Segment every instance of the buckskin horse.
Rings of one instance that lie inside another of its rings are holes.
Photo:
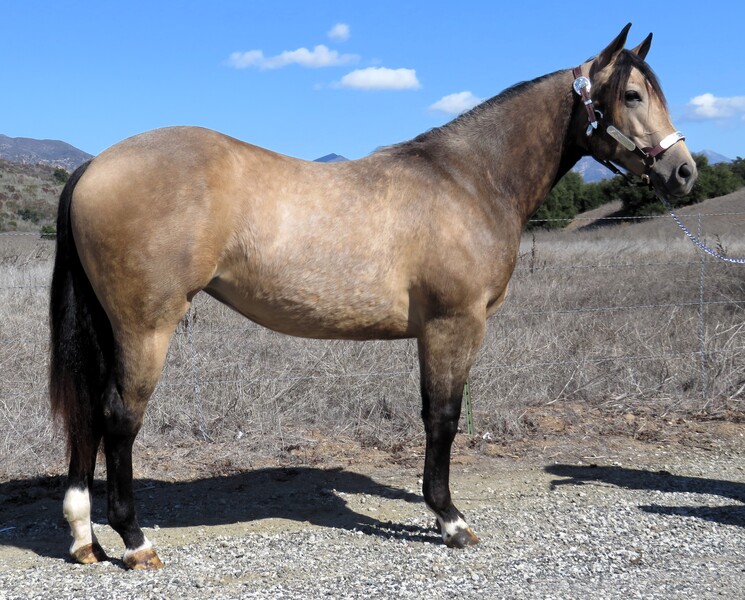
[[[260,325],[294,336],[355,340],[417,338],[419,355],[423,420],[426,432],[423,495],[447,546],[461,548],[479,541],[452,500],[449,485],[450,453],[459,420],[463,388],[485,332],[485,321],[503,302],[516,261],[523,227],[557,181],[585,154],[643,178],[667,199],[688,194],[696,178],[696,167],[680,133],[673,128],[658,79],[645,61],[653,35],[631,50],[624,49],[630,23],[599,55],[577,67],[558,71],[512,87],[441,127],[354,161],[324,164],[290,158],[199,127],[173,127],[147,132],[119,142],[74,172],[61,194],[50,305],[51,331],[50,395],[52,411],[64,424],[69,454],[69,481],[62,508],[72,532],[71,556],[81,564],[107,558],[91,529],[91,486],[99,446],[103,440],[107,478],[108,521],[126,545],[123,561],[127,568],[159,568],[161,561],[137,522],[133,492],[132,447],[163,366],[170,340],[195,295],[202,290]]]

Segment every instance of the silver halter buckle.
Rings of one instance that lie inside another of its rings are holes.
[[[590,136],[597,127],[598,129],[597,112],[594,108],[593,102],[590,96],[590,92],[592,85],[589,79],[585,76],[581,75],[580,66],[572,70],[575,77],[573,84],[573,89],[576,94],[580,96],[587,111],[589,123],[585,135]]]
[[[582,96],[582,91],[586,90],[588,97],[592,86],[590,81],[587,77],[583,76],[579,76],[574,80],[573,85],[574,90],[577,95]]]

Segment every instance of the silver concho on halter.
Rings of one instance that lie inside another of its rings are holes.
[[[591,83],[589,79],[584,76],[580,76],[575,79],[573,83],[573,89],[577,95],[582,96],[582,89],[586,89],[588,96],[591,89]]]
[[[575,78],[573,85],[574,92],[582,98],[583,102],[587,109],[589,123],[585,134],[589,137],[598,126],[596,114],[602,118],[602,113],[594,109],[592,100],[590,96],[590,92],[592,85],[589,79],[584,76],[580,75]],[[575,73],[579,72],[578,68]]]

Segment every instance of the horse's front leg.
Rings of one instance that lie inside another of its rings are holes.
[[[421,375],[422,413],[426,434],[426,446],[423,485],[423,492],[426,504],[436,516],[444,542],[450,547],[461,548],[479,543],[478,539],[466,522],[463,515],[453,504],[449,484],[451,449],[457,430],[461,409],[463,389],[473,361],[483,338],[485,324],[483,316],[466,315],[428,322],[419,338],[419,352]]]

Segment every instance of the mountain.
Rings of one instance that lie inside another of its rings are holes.
[[[13,138],[0,134],[0,158],[12,162],[26,164],[43,164],[63,168],[70,172],[84,162],[92,158],[90,154],[76,148],[68,143],[56,140],[40,140],[29,138]]]
[[[337,162],[344,162],[350,160],[342,156],[334,153],[332,153],[316,159],[312,162],[320,162],[324,163]]]
[[[597,182],[605,179],[609,179],[615,176],[608,168],[602,165],[590,156],[585,156],[571,169],[580,175],[585,183]]]
[[[733,162],[731,159],[711,150],[704,150],[699,153],[706,157],[711,165],[722,163],[729,163]]]
[[[610,170],[599,163],[589,156],[585,156],[573,167],[572,171],[577,172],[583,179],[584,183],[592,183],[607,179],[614,177],[614,174]],[[711,165],[722,163],[731,163],[732,159],[711,150],[704,150],[693,154],[701,154],[705,156]]]

